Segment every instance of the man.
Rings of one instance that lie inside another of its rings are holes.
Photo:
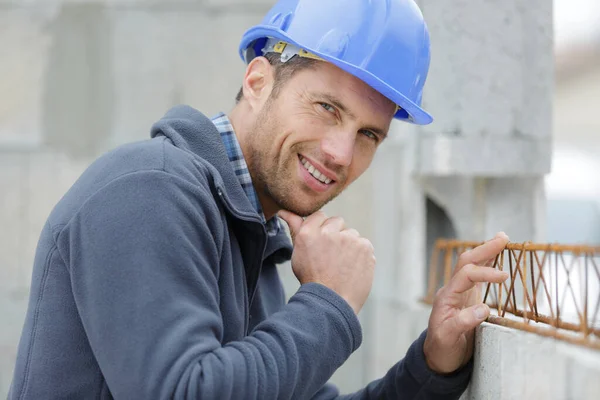
[[[375,264],[373,245],[338,217],[328,218],[318,210],[365,171],[385,138],[393,118],[419,124],[431,123],[431,118],[419,105],[429,62],[429,39],[421,14],[410,0],[391,0],[386,2],[282,0],[273,7],[261,24],[245,33],[240,49],[247,66],[237,104],[229,115],[219,114],[211,120],[190,107],[176,107],[152,127],[151,140],[124,146],[100,158],[85,172],[53,210],[41,235],[34,267],[30,301],[9,399],[88,398],[152,399],[157,398],[218,399],[335,398],[341,395],[327,380],[362,342],[361,329],[356,316],[370,292]],[[404,358],[382,378],[346,398],[458,398],[467,385],[472,367],[473,329],[488,316],[489,309],[479,301],[476,282],[502,282],[507,274],[484,266],[506,246],[507,236],[503,234],[461,256],[455,277],[437,295],[427,330],[415,341]],[[275,265],[289,259],[301,286],[286,305]],[[293,250],[277,215],[288,223],[294,244]]]

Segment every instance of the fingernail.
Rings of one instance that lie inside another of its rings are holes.
[[[487,308],[484,304],[480,305],[474,309],[474,314],[477,320],[482,320],[486,318],[487,311]]]
[[[502,238],[506,240],[509,240],[509,238],[507,234],[505,232],[501,231],[496,234],[496,237]]]

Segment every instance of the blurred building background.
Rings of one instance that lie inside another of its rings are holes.
[[[600,3],[594,0],[544,0],[491,2],[482,0],[418,0],[430,27],[433,56],[423,106],[433,114],[436,122],[423,128],[397,123],[370,170],[336,201],[326,207],[329,214],[339,214],[375,243],[379,264],[372,294],[360,316],[366,336],[362,346],[332,378],[347,393],[382,375],[398,359],[426,325],[429,309],[417,302],[425,292],[428,255],[434,240],[440,236],[482,240],[503,229],[516,241],[557,241],[563,243],[600,243],[600,119],[595,117],[600,100]],[[275,0],[0,0],[0,273],[0,397],[7,393],[27,302],[33,256],[40,229],[54,204],[95,157],[122,143],[149,138],[150,125],[174,104],[187,103],[209,115],[231,109],[245,68],[236,51],[243,31],[259,20]],[[486,368],[478,370],[468,396],[475,398],[528,398],[524,393],[545,385],[545,398],[583,398],[598,391],[599,357],[568,345],[488,326],[480,346]],[[289,295],[297,285],[288,265],[280,266]],[[509,357],[502,356],[508,347],[514,351]]]
[[[556,83],[553,120],[554,124],[553,169],[546,179],[548,203],[548,237],[549,241],[581,243],[600,243],[600,122],[595,110],[600,102],[600,2],[585,0],[555,1],[555,55]]]

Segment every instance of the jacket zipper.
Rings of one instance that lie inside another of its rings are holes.
[[[229,212],[235,217],[241,220],[248,222],[256,223],[260,225],[263,232],[263,237],[267,236],[266,230],[261,220],[253,215],[243,213],[235,208],[230,202],[226,196],[221,188],[217,186],[217,193],[222,200]],[[250,322],[249,321],[250,311],[258,285],[258,275],[251,294],[249,292],[248,303],[248,312],[246,316],[246,335],[248,334],[249,326]],[[259,260],[259,268],[261,267],[264,256],[266,249],[267,240],[265,240],[262,246],[261,254]]]

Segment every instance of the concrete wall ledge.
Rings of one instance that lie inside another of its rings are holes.
[[[477,330],[476,338],[475,367],[471,383],[461,400],[499,399],[520,399],[569,400],[598,398],[600,391],[600,351],[533,334],[484,322]]]
[[[416,172],[420,175],[442,176],[457,175],[475,177],[480,176],[493,177],[535,175],[544,175],[550,171],[551,161],[551,138],[539,138],[514,135],[508,136],[492,135],[462,136],[453,136],[438,134],[424,134],[420,139],[418,162]]]

